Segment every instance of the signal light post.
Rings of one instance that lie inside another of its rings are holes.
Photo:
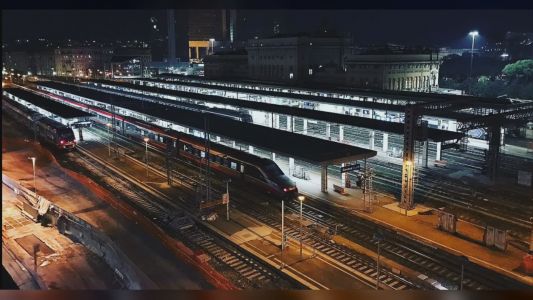
[[[110,158],[111,156],[111,143],[110,128],[112,124],[111,123],[107,123],[106,126],[107,126],[108,142],[108,154]]]
[[[302,230],[303,214],[303,202],[305,199],[306,198],[302,195],[300,195],[299,194],[298,199],[300,203],[300,241],[300,257],[304,256],[303,255],[303,243],[302,238],[303,240],[302,234],[303,234]]]
[[[149,139],[148,137],[144,137],[145,145],[145,160],[146,172],[147,177],[148,175],[148,143]]]

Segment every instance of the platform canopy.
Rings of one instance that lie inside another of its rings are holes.
[[[60,117],[61,118],[66,120],[84,118],[93,116],[93,115],[79,109],[61,103],[47,98],[26,90],[20,88],[12,87],[14,88],[4,88],[3,91],[32,104],[44,110]]]
[[[138,85],[126,82],[122,82],[106,80],[91,80],[89,81],[101,84],[113,85],[131,89],[164,95],[174,96],[174,97],[191,99],[213,103],[229,105],[239,108],[244,108],[274,113],[293,116],[336,124],[359,127],[364,128],[402,135],[404,132],[404,124],[400,123],[355,116],[316,110],[307,109],[282,105],[231,98],[180,91]],[[461,133],[432,128],[428,128],[428,138],[436,142],[440,142],[459,139],[463,136]],[[405,110],[402,106],[380,103],[366,102],[375,105],[377,109],[400,111]],[[160,101],[172,103],[172,100],[161,99]],[[356,102],[357,101],[345,100],[346,101]]]
[[[148,102],[125,96],[121,96],[88,88],[55,82],[37,82],[37,84],[93,100],[105,103],[154,117],[169,122],[203,131],[205,130],[205,120],[208,119],[210,134],[219,135],[263,149],[312,163],[322,165],[338,164],[372,157],[377,155],[376,151],[345,144],[303,135],[254,124],[245,123],[213,114],[189,110],[157,103]]]

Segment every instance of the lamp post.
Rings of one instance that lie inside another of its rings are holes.
[[[302,258],[303,254],[303,239],[302,234],[303,234],[302,230],[303,214],[303,202],[305,199],[306,198],[302,195],[300,195],[299,194],[298,199],[300,203],[300,229],[299,227],[300,235],[300,255]]]
[[[229,218],[229,183],[231,182],[231,178],[227,180],[226,181],[226,192],[227,198],[226,207],[227,221],[231,220]]]
[[[472,77],[473,61],[473,55],[475,39],[476,36],[479,35],[478,31],[472,31],[468,34],[471,36],[472,36],[472,41],[471,54],[470,67],[470,71],[469,75],[470,79]]]
[[[147,177],[148,175],[148,143],[149,139],[148,137],[144,137],[145,145],[145,158],[146,172]]]
[[[36,157],[28,157],[28,159],[32,160],[33,172],[33,181],[35,197],[37,198],[36,180]]]
[[[111,155],[111,143],[110,128],[112,124],[111,123],[107,123],[106,126],[107,126],[108,142],[108,152],[110,158]]]

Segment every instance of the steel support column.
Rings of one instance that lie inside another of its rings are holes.
[[[400,207],[406,210],[410,210],[414,208],[414,167],[415,161],[414,157],[415,151],[415,145],[416,129],[418,118],[417,108],[411,105],[407,105],[405,111],[404,143],[403,152],[402,182],[402,192],[401,196]]]
[[[294,172],[295,165],[294,162],[294,158],[290,157],[289,158],[289,176],[292,176]]]
[[[383,151],[386,152],[388,151],[388,133],[383,133]]]
[[[426,139],[423,143],[423,162],[423,166],[427,168],[428,166],[428,161],[429,145],[429,141],[427,140]]]
[[[323,192],[327,192],[328,188],[328,174],[327,165],[323,165],[322,167],[321,165],[321,191]]]
[[[371,130],[369,133],[369,146],[370,150],[374,150],[375,146],[375,131]]]
[[[436,155],[435,160],[441,160],[442,148],[442,142],[436,142]]]

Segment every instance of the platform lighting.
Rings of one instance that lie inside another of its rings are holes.
[[[107,123],[106,126],[107,126],[108,142],[108,148],[109,158],[111,155],[111,141],[110,132],[110,128],[112,125],[111,123]]]
[[[475,41],[475,37],[479,35],[478,31],[472,31],[468,34],[471,36],[472,36],[472,43],[471,52],[470,69],[470,76],[468,77],[472,77],[473,58],[473,54]]]
[[[146,172],[147,177],[148,175],[148,143],[149,139],[148,137],[144,137],[143,139],[145,142],[145,158]]]
[[[303,201],[305,200],[305,196],[299,194],[298,199],[300,203],[300,255],[302,258],[303,254],[303,245],[302,236],[303,232],[302,231],[303,213]]]
[[[211,49],[211,54],[215,53],[214,52],[214,44],[215,40],[214,38],[210,38],[209,40]]]

